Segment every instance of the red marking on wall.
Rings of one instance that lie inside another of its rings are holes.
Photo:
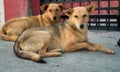
[[[4,6],[5,10],[5,21],[6,21],[11,18],[23,16],[25,16],[26,12],[27,12],[27,8],[28,4],[27,0],[4,0],[4,4],[5,8]]]
[[[31,7],[33,14],[33,15],[37,15],[40,14],[40,4],[39,0],[30,0]]]

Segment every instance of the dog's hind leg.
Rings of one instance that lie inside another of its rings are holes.
[[[7,35],[1,35],[1,39],[8,41],[12,41],[15,42],[18,37],[17,35],[11,35],[13,36]]]
[[[46,52],[59,52],[63,53],[65,51],[62,49],[52,49],[54,50],[49,50]]]
[[[47,52],[42,54],[41,53],[41,57],[45,58],[48,57],[52,57],[61,56],[63,54],[59,52]]]
[[[40,52],[39,52],[42,58],[43,56],[43,58],[50,57],[61,56],[63,54],[61,52],[53,51],[47,51],[47,49],[49,45],[50,44],[44,44],[43,48],[41,48]]]

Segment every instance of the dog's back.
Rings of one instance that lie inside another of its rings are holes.
[[[52,25],[59,23],[61,19],[60,16],[61,18],[61,13],[64,8],[64,5],[62,4],[58,4],[53,3],[49,4],[45,4],[41,6],[41,11],[42,9],[44,13],[45,14],[41,15],[26,17],[21,17],[12,19],[7,21],[3,27],[2,28],[0,32],[0,37],[4,40],[11,41],[15,41],[20,34],[25,30],[29,28],[36,27],[53,26]]]

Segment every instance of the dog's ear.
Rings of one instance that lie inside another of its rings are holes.
[[[60,3],[59,6],[61,10],[65,10],[66,9],[64,4],[62,3]]]
[[[70,16],[72,14],[73,10],[73,8],[69,8],[71,9],[64,10],[62,11],[66,14],[64,15]]]
[[[47,4],[42,4],[44,5],[40,6],[40,8],[44,13],[46,11],[49,5]]]
[[[87,6],[86,7],[86,8],[89,14],[92,14],[96,7],[95,5],[91,4]]]

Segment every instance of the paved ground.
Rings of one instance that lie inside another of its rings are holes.
[[[94,42],[100,43],[105,45],[109,47],[110,48],[117,52],[115,53],[117,54],[113,55],[106,54],[102,52],[95,52],[81,51],[70,53],[66,53],[61,56],[62,57],[57,57],[45,58],[45,60],[49,63],[45,64],[35,63],[35,62],[28,60],[21,59],[15,56],[13,50],[13,42],[9,42],[1,40],[0,41],[0,72],[120,72],[120,47],[118,47],[116,43],[117,41],[120,37],[120,32],[116,32],[98,31],[89,31],[89,38]]]

